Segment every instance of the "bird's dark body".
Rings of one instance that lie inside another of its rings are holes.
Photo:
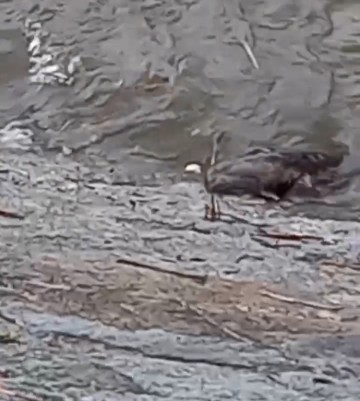
[[[210,166],[208,162],[204,172],[204,176],[205,186],[208,192],[212,194],[241,196],[247,194],[267,199],[278,200],[286,196],[289,191],[293,188],[295,184],[305,177],[312,178],[325,171],[334,169],[340,165],[343,159],[343,155],[329,155],[325,153],[312,151],[296,151],[286,150],[276,151],[272,149],[253,148],[243,155],[232,160],[222,161]]]

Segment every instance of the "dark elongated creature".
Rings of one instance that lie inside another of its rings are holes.
[[[216,162],[220,136],[215,140],[213,155],[206,158],[202,165],[192,164],[187,165],[184,171],[202,172],[205,188],[211,195],[211,204],[208,211],[212,220],[220,216],[219,204],[215,205],[214,195],[225,195],[242,196],[247,194],[265,199],[269,201],[278,201],[284,198],[294,186],[300,180],[308,186],[312,186],[312,179],[322,172],[336,168],[343,162],[343,155],[332,155],[316,151],[302,151],[287,149],[276,150],[272,148],[252,148],[241,156],[228,160]]]

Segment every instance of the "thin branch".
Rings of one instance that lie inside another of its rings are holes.
[[[304,300],[299,299],[288,296],[277,294],[265,289],[261,289],[259,293],[264,296],[281,301],[293,304],[298,304],[309,307],[326,310],[337,311],[344,309],[344,306],[340,305],[327,305],[316,302],[315,302]]]
[[[10,397],[13,396],[15,396],[15,392],[8,390],[5,388],[4,387],[2,383],[0,383],[0,394],[3,394]]]
[[[281,240],[301,241],[302,240],[315,240],[320,241],[324,239],[322,237],[308,234],[288,233],[269,232],[263,229],[260,229],[258,235],[276,239]]]
[[[164,268],[151,265],[133,260],[122,258],[120,258],[115,261],[119,264],[125,264],[136,267],[154,271],[167,274],[174,275],[178,277],[190,279],[195,281],[203,285],[205,284],[208,278],[208,275],[203,275],[187,273],[182,272],[178,271],[170,270]]]
[[[20,220],[23,220],[24,218],[24,216],[16,212],[11,211],[7,210],[0,209],[0,216],[8,218],[12,218]]]
[[[15,391],[6,389],[0,381],[0,396],[3,395],[7,397],[7,399],[12,400],[14,396],[17,399],[21,399],[27,401],[38,401],[42,400],[38,397],[21,391]],[[1,396],[0,399],[2,399]]]
[[[350,269],[359,273],[360,271],[360,264],[355,264],[347,263],[346,261],[342,262],[338,262],[329,260],[326,260],[321,262],[321,265],[326,266],[336,267],[341,268],[346,268]]]
[[[241,40],[241,43],[252,64],[255,69],[259,70],[259,65],[250,46],[246,40]]]
[[[237,341],[243,341],[244,337],[238,334],[232,330],[228,328],[224,327],[207,315],[201,310],[197,308],[192,306],[187,302],[177,299],[175,300],[182,305],[182,306],[195,314],[199,317],[203,319],[205,322],[214,327],[225,335]]]

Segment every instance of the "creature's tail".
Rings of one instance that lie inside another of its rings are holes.
[[[294,168],[307,174],[313,175],[330,168],[336,168],[342,163],[344,156],[343,154],[338,154],[330,155],[322,152],[312,151],[307,151],[305,152],[280,152],[283,158],[285,163],[288,167]]]
[[[345,173],[343,175],[344,178],[349,179],[354,178],[358,176],[360,177],[360,167],[358,167],[353,170]]]
[[[347,187],[351,184],[351,180],[355,178],[360,178],[360,167],[344,173],[339,172],[335,172],[328,176],[326,175],[322,177],[313,177],[313,180],[315,180],[315,184],[313,181],[313,186],[317,186],[326,187],[330,189],[331,191],[336,190],[340,190]]]

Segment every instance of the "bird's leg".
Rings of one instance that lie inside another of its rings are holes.
[[[205,217],[204,215],[205,220],[209,220],[213,221],[215,220],[215,216],[214,209],[215,211],[214,202],[214,197],[212,194],[210,197],[210,206],[207,202],[205,205]]]
[[[216,199],[216,206],[217,218],[219,219],[221,218],[221,214],[220,203],[218,199]]]
[[[207,220],[209,219],[209,212],[210,208],[208,204],[206,202],[205,207],[204,219]]]
[[[213,222],[214,218],[213,205],[212,199],[213,195],[211,195],[210,202],[210,206],[207,202],[205,205],[205,210],[204,219],[207,220],[212,220]]]
[[[211,158],[208,160],[209,164],[204,169],[204,181],[206,189],[208,190],[207,185],[207,169],[209,166],[213,166],[216,162],[219,151],[219,145],[225,133],[221,132],[213,136],[213,146]],[[215,201],[214,193],[211,193],[210,200],[210,206],[206,204],[205,209],[205,219],[209,219],[214,222],[216,219],[220,219],[221,214],[220,210],[220,206],[218,200]]]
[[[211,194],[210,199],[210,207],[207,203],[205,206],[205,219],[208,220],[214,221],[218,219],[220,219],[221,215],[220,205],[218,200],[216,199],[215,201],[215,198],[213,194]]]
[[[210,217],[212,221],[216,220],[216,211],[215,198],[213,194],[211,194],[211,200],[210,213]]]

